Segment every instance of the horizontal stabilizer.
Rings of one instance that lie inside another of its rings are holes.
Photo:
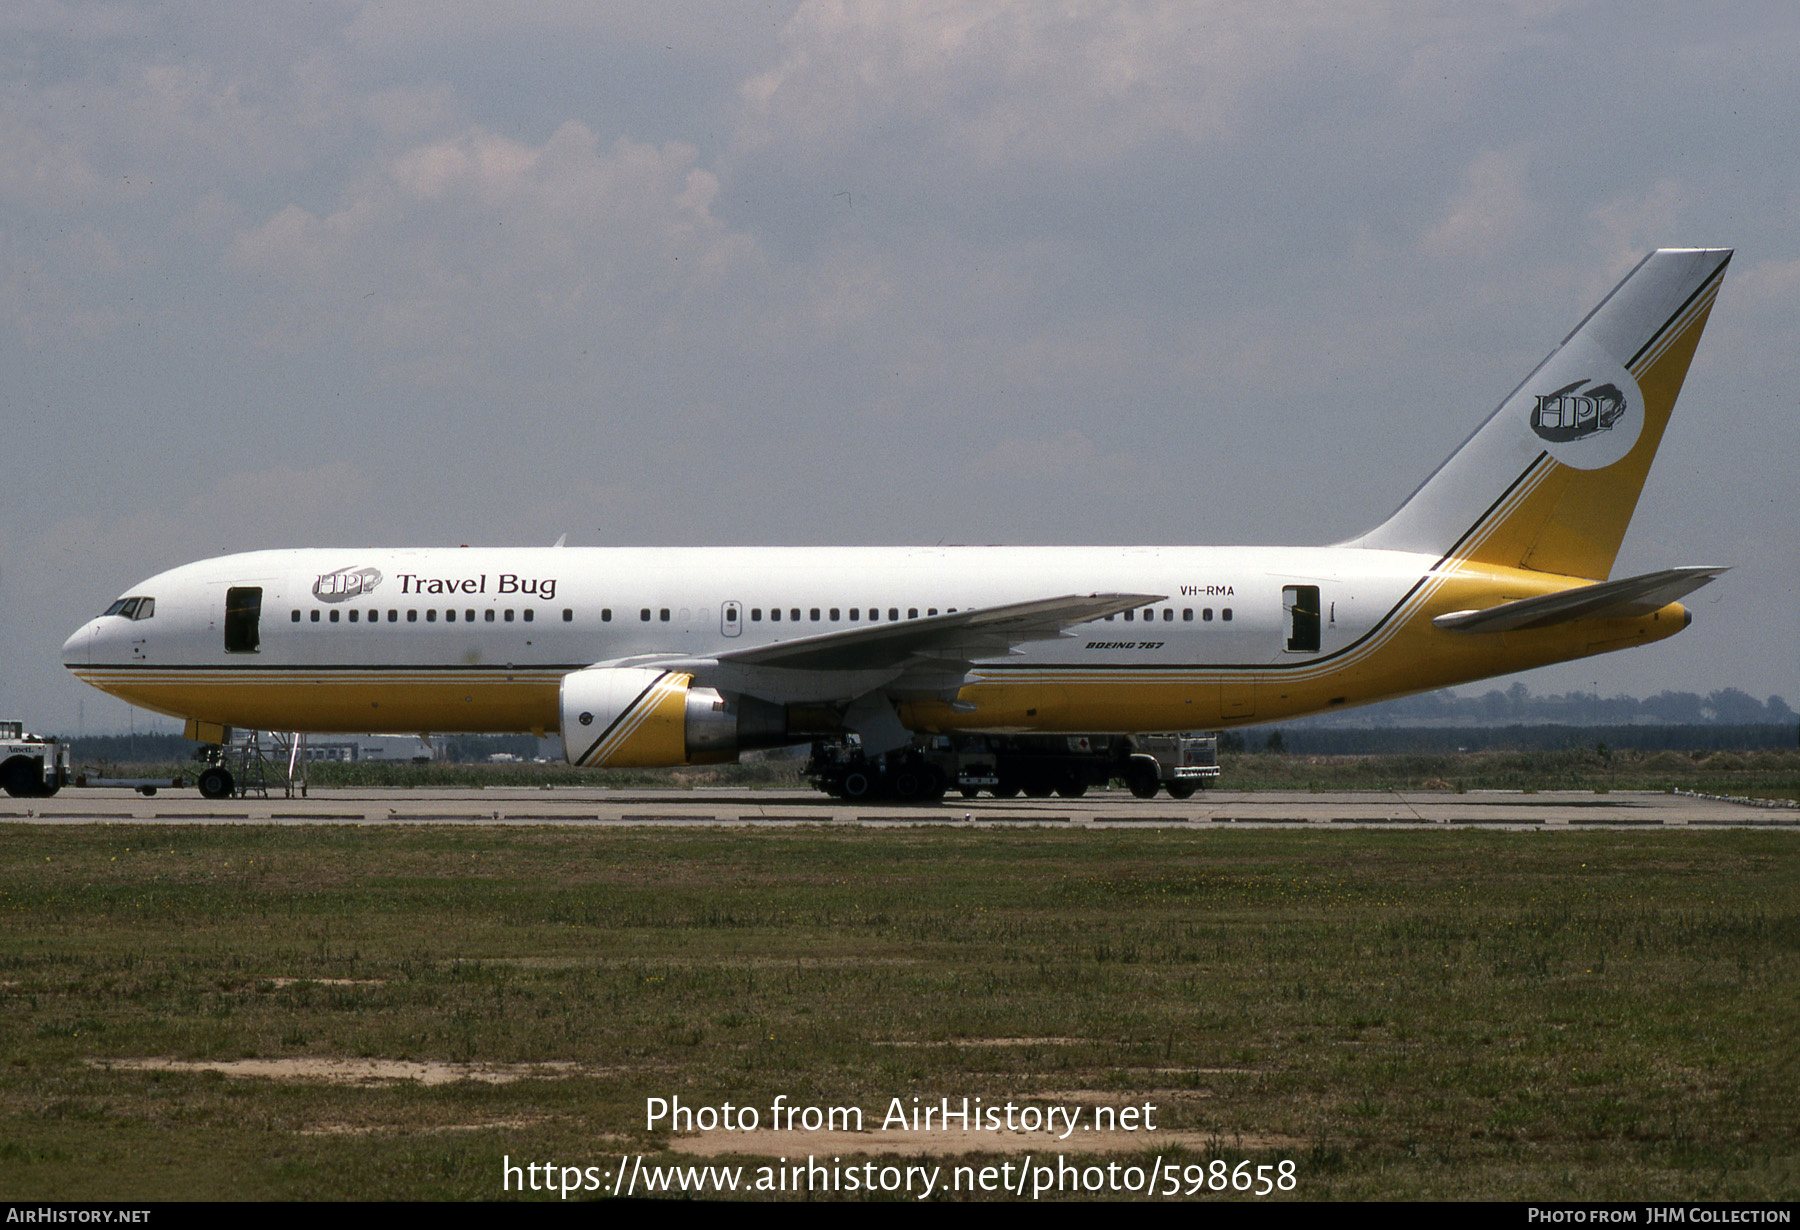
[[[1433,622],[1438,628],[1466,632],[1504,632],[1541,627],[1584,619],[1640,617],[1652,613],[1710,582],[1728,569],[1723,567],[1689,567],[1672,569],[1571,589],[1553,594],[1512,601],[1485,610],[1453,612],[1436,617]]]

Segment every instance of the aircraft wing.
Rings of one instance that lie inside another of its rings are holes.
[[[1108,594],[1061,597],[968,610],[918,619],[884,623],[757,646],[720,654],[719,662],[813,670],[855,670],[902,664],[917,657],[975,659],[1003,655],[1024,642],[1057,639],[1073,626],[1162,600],[1160,596],[1132,594]]]
[[[1647,615],[1708,583],[1729,569],[1722,567],[1685,567],[1665,570],[1571,589],[1553,594],[1517,600],[1482,610],[1452,612],[1433,618],[1435,627],[1466,632],[1502,632],[1542,627],[1580,619],[1623,618]]]
[[[892,684],[902,690],[954,693],[972,661],[1008,655],[1025,642],[1056,639],[1077,625],[1163,600],[1162,595],[1112,593],[1064,596],[869,625],[732,650],[704,659],[654,655],[620,660],[605,665],[659,667],[690,672],[696,683],[783,703],[844,701]]]

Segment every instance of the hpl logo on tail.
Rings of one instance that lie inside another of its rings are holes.
[[[1609,383],[1596,386],[1584,392],[1576,392],[1589,381],[1584,378],[1546,395],[1536,396],[1530,424],[1535,433],[1546,441],[1563,442],[1584,438],[1610,430],[1623,418],[1628,408],[1626,397],[1616,385]]]

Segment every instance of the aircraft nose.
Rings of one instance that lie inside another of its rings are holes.
[[[62,648],[61,658],[65,666],[84,666],[90,663],[92,643],[96,632],[97,621],[90,620],[66,640]]]

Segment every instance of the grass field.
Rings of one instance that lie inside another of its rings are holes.
[[[1295,1161],[1301,1198],[1794,1199],[1800,1188],[1800,882],[1791,832],[1356,832],[361,828],[0,826],[0,1199],[499,1197],[501,1157],[598,1165],[669,1143],[644,1131],[645,1098],[678,1096],[692,1104],[859,1104],[876,1120],[892,1096],[1156,1103],[1159,1129],[1189,1133],[1183,1160]],[[251,1058],[561,1065],[509,1083],[336,1082],[103,1066],[106,1060],[238,1061]]]

